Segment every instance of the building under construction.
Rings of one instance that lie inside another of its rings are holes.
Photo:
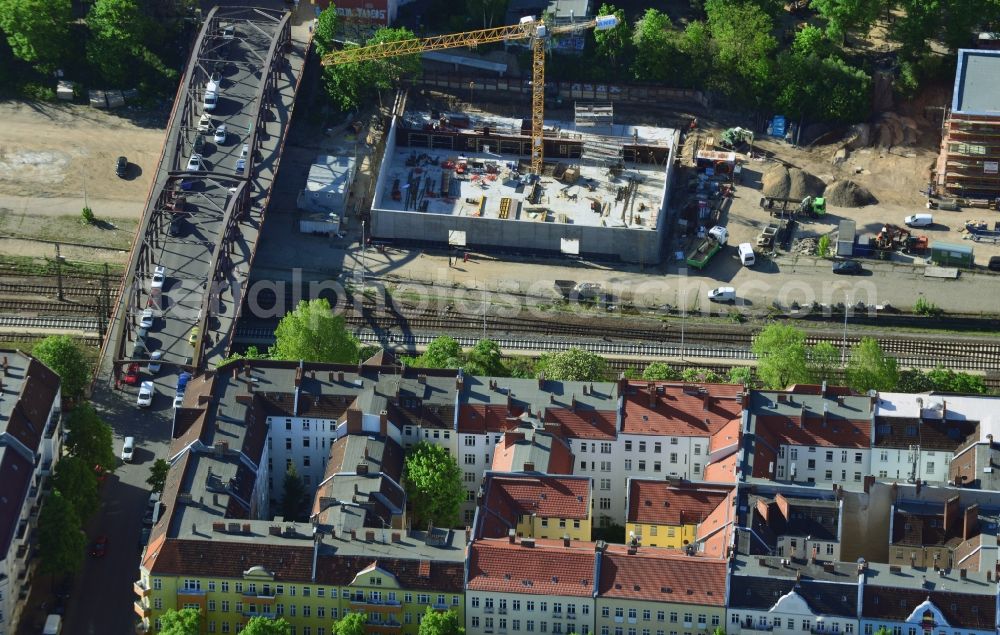
[[[435,244],[479,250],[551,253],[652,264],[660,262],[666,222],[665,216],[679,136],[678,130],[615,124],[611,104],[577,104],[574,122],[545,121],[544,170],[540,176],[530,175],[531,120],[434,112],[409,112],[394,118],[388,135],[372,205],[372,236],[379,240]]]
[[[936,184],[939,190],[951,195],[975,198],[994,198],[1000,195],[1000,81],[1000,50],[981,50],[963,49],[958,52],[958,59],[952,104],[946,115],[942,138],[942,147],[936,170]]]

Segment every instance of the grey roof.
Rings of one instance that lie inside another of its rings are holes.
[[[769,415],[777,415],[789,417],[798,417],[804,409],[809,415],[822,415],[825,407],[829,418],[834,419],[861,420],[870,419],[872,412],[872,404],[870,396],[848,395],[837,398],[824,397],[818,394],[796,393],[781,391],[765,391],[755,390],[750,392],[749,409],[752,416]]]
[[[996,81],[1000,73],[1000,51],[992,50],[977,50],[963,49],[958,51],[958,61],[955,80],[952,107],[953,113],[967,113],[1000,114],[1000,82]]]
[[[989,580],[987,576],[995,577],[992,570],[987,571],[967,570],[963,579],[958,569],[942,570],[936,571],[932,568],[921,568],[869,562],[865,572],[865,586],[873,586],[930,591],[949,591],[958,593],[995,595],[997,581]]]
[[[833,500],[802,498],[782,496],[788,503],[789,517],[785,518],[779,513],[769,514],[767,525],[776,536],[809,536],[816,540],[833,541],[838,539],[840,508],[839,501]],[[749,499],[753,512],[753,521],[756,529],[756,524],[765,522],[756,509],[756,501],[761,501],[767,505],[775,505],[775,498],[751,495]]]
[[[779,578],[786,578],[795,579],[797,575],[803,580],[809,580],[823,582],[856,583],[858,578],[857,564],[842,562],[830,562],[815,563],[802,559],[773,556],[754,556],[740,555],[733,559],[733,567],[734,575],[754,577]]]
[[[853,583],[834,583],[782,578],[744,576],[733,576],[730,590],[729,607],[733,609],[769,610],[783,596],[792,591],[801,596],[815,613],[825,615],[849,617],[856,617],[857,589],[856,579]]]
[[[507,7],[507,15],[534,15],[539,18],[543,13],[551,14],[560,20],[572,17],[579,19],[588,17],[592,5],[590,0],[510,0]]]

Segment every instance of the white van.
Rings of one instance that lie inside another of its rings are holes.
[[[135,443],[134,437],[130,436],[125,438],[121,455],[122,462],[128,463],[132,462],[133,458]]]
[[[213,111],[218,103],[219,86],[215,81],[211,81],[206,85],[205,92],[203,109],[206,111]]]
[[[738,252],[740,260],[743,266],[750,267],[755,264],[755,253],[751,244],[752,243],[742,243],[738,245]]]
[[[933,215],[929,213],[919,213],[905,217],[904,224],[910,227],[927,227],[934,224]]]
[[[736,291],[734,287],[728,286],[713,289],[708,292],[707,296],[710,301],[726,303],[735,301],[736,297]]]
[[[43,630],[43,635],[60,635],[61,631],[61,616],[57,614],[49,614],[46,619]]]

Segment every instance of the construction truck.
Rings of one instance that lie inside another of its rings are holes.
[[[802,199],[771,197],[764,196],[760,200],[760,206],[769,210],[771,216],[781,218],[786,216],[793,217],[797,215],[803,215],[813,217],[820,217],[826,214],[825,198],[821,197],[808,196]]]
[[[713,226],[704,238],[695,242],[691,249],[686,253],[686,263],[690,266],[696,269],[703,269],[717,252],[718,253],[726,244],[728,240],[728,231],[725,227],[719,226]]]
[[[929,246],[928,236],[913,236],[908,229],[892,224],[885,224],[875,238],[874,247],[884,253],[900,250],[904,253],[923,253]]]

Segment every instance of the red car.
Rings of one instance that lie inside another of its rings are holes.
[[[96,538],[90,549],[90,555],[94,557],[105,557],[107,550],[108,540],[106,536],[102,535]]]
[[[124,382],[126,385],[135,386],[140,383],[140,365],[137,363],[131,363],[128,367],[125,375]]]

